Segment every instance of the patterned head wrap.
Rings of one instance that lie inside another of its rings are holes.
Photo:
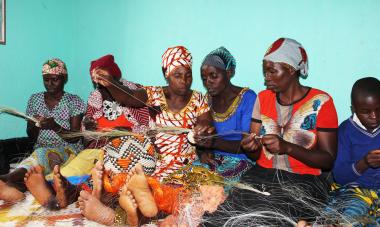
[[[222,46],[211,52],[206,56],[202,63],[202,67],[204,65],[209,65],[224,70],[228,70],[230,69],[235,70],[236,66],[236,61],[234,57],[232,55],[226,48]]]
[[[306,79],[308,75],[308,58],[305,50],[301,44],[296,41],[292,39],[286,38],[281,38],[276,40],[267,51],[264,57],[264,60],[281,63],[285,63],[291,66],[296,70],[299,70],[302,78]]]
[[[106,55],[98,59],[91,62],[90,70],[90,74],[92,78],[92,71],[96,68],[102,68],[108,71],[109,74],[117,79],[120,79],[122,74],[118,66],[114,61],[114,56],[109,54],[110,55]]]
[[[192,58],[191,54],[185,47],[181,46],[178,46],[174,47],[168,48],[162,56],[162,68],[166,79],[170,74],[176,67],[181,66],[187,67],[191,69],[192,65]]]
[[[44,75],[48,74],[59,75],[67,75],[67,69],[65,63],[61,60],[57,58],[53,58],[53,59],[47,61],[43,64],[42,73]]]

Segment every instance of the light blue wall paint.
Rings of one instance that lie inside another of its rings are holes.
[[[139,0],[130,1],[122,0],[103,1],[97,0],[7,0],[7,46],[0,46],[0,105],[12,107],[24,111],[29,94],[43,89],[40,73],[42,62],[51,57],[60,57],[67,63],[69,72],[69,82],[66,87],[67,91],[77,93],[85,100],[91,88],[88,71],[90,61],[107,53],[113,53],[126,78],[147,85],[161,85],[165,84],[161,71],[161,56],[167,47],[175,45],[185,45],[193,54],[194,60],[193,73],[194,79],[193,88],[204,91],[200,81],[199,70],[200,62],[208,52],[222,45],[228,48],[237,59],[237,71],[233,82],[238,85],[250,87],[256,91],[264,89],[261,66],[262,56],[273,41],[282,36],[294,38],[304,45],[311,61],[309,78],[303,84],[319,88],[330,93],[334,98],[340,121],[349,116],[349,94],[353,82],[360,77],[369,75],[380,77],[380,55],[377,45],[380,35],[377,24],[380,20],[380,1],[372,0],[349,0],[345,1],[333,0],[310,0],[274,1],[238,0],[234,1],[216,0],[169,1]],[[21,120],[6,116],[0,114],[0,138],[5,138],[24,135],[25,123]]]

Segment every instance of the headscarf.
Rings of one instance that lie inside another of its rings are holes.
[[[65,63],[61,60],[57,58],[54,58],[47,61],[43,64],[42,70],[42,74],[44,75],[48,74],[59,75],[67,75],[67,69]]]
[[[117,79],[120,79],[122,74],[118,66],[114,61],[114,56],[110,54],[108,55],[106,55],[98,59],[91,62],[90,70],[90,74],[92,78],[92,73],[95,68],[101,68],[107,70],[110,75]]]
[[[276,40],[267,51],[264,57],[264,60],[281,63],[285,63],[293,67],[295,70],[300,71],[300,76],[304,79],[306,79],[308,75],[308,58],[305,50],[302,45],[295,40],[287,38],[281,38]]]
[[[234,57],[232,55],[226,48],[222,46],[210,52],[204,59],[202,63],[202,67],[204,65],[209,65],[224,70],[228,70],[230,69],[235,70],[236,66],[236,61]]]
[[[165,78],[167,78],[170,74],[176,67],[181,66],[187,67],[191,69],[192,65],[192,57],[190,52],[183,46],[176,46],[167,49],[162,56],[162,67],[164,74]]]

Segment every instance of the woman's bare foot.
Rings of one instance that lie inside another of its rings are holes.
[[[132,194],[127,188],[128,187],[124,186],[120,194],[119,201],[119,205],[126,211],[128,224],[130,226],[138,226],[139,223],[137,211],[137,204]]]
[[[54,188],[56,192],[56,198],[60,208],[64,208],[66,207],[77,200],[79,194],[77,193],[79,192],[76,186],[72,185],[68,182],[66,178],[62,177],[60,173],[60,166],[56,165],[53,170],[53,174]]]
[[[91,194],[85,191],[81,191],[80,196],[78,200],[79,201],[79,205],[82,215],[86,217],[88,219],[104,225],[114,225],[115,213],[111,208],[107,207],[103,204],[97,198]]]
[[[144,173],[142,166],[138,164],[131,170],[130,174],[130,178],[126,184],[127,189],[132,192],[133,195],[137,203],[139,209],[144,216],[150,218],[156,216],[158,212],[158,209],[151,191]]]
[[[0,181],[0,200],[3,200],[7,202],[16,202],[21,200],[25,197],[24,193],[23,193],[15,188],[6,184],[6,183],[1,180]]]
[[[305,221],[303,220],[302,220],[298,222],[296,227],[310,227],[311,225]]]
[[[37,166],[30,169],[29,169],[25,176],[24,180],[27,188],[35,198],[41,205],[47,206],[51,200],[54,196],[52,187],[46,182],[43,172],[43,168],[41,166]]]
[[[98,199],[100,199],[102,194],[103,184],[102,180],[103,176],[103,164],[101,160],[98,160],[94,168],[92,169],[91,174],[93,182],[93,188],[92,195],[96,197]]]

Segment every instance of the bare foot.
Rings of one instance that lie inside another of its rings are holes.
[[[53,170],[53,174],[54,188],[56,192],[56,198],[60,208],[64,208],[68,206],[70,204],[74,202],[75,202],[78,197],[78,191],[76,187],[68,182],[66,178],[62,177],[60,173],[60,166],[56,165]]]
[[[142,165],[138,164],[131,170],[130,175],[131,176],[129,180],[126,184],[127,189],[132,192],[133,195],[137,203],[139,209],[144,216],[150,218],[156,216],[158,212],[158,208],[157,207],[143,170]]]
[[[52,187],[46,182],[43,172],[43,168],[41,166],[37,166],[30,169],[29,169],[25,176],[24,180],[27,188],[35,198],[41,205],[48,206],[52,198],[54,198],[53,191]]]
[[[3,200],[7,202],[15,202],[19,201],[23,199],[25,195],[20,191],[15,188],[8,185],[4,182],[1,179],[0,182],[0,200]]]
[[[79,205],[82,215],[86,217],[88,219],[104,225],[114,225],[115,211],[101,203],[96,197],[89,193],[85,191],[81,191],[80,196],[78,200],[79,201]]]
[[[296,227],[310,227],[311,225],[305,221],[303,220],[302,220],[298,222]]]
[[[138,218],[137,209],[137,205],[135,200],[132,194],[127,188],[128,187],[124,186],[120,194],[119,201],[119,205],[126,211],[128,224],[130,226],[138,226],[138,222],[139,222]]]
[[[103,176],[103,164],[101,160],[98,160],[94,168],[91,170],[91,174],[93,182],[93,188],[92,195],[96,197],[98,199],[100,199],[102,194],[103,184],[102,180]]]

